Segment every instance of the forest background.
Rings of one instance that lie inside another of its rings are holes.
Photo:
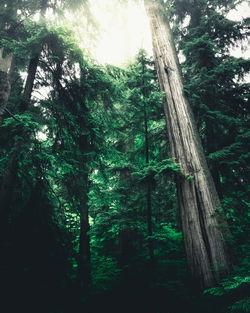
[[[229,19],[230,12],[245,1],[223,0],[182,0],[152,1],[161,5],[164,18],[170,22],[174,38],[174,45],[180,58],[184,94],[192,109],[206,159],[221,203],[220,212],[226,219],[229,228],[228,249],[232,266],[229,273],[213,286],[201,287],[202,277],[195,279],[186,260],[187,248],[183,240],[183,229],[176,183],[183,175],[180,164],[172,157],[162,102],[164,95],[159,86],[154,60],[143,48],[123,66],[98,64],[90,51],[99,37],[98,22],[93,15],[89,1],[11,0],[0,0],[0,122],[1,126],[0,149],[0,245],[1,251],[0,266],[1,296],[3,312],[14,312],[18,309],[24,309],[28,312],[60,313],[69,312],[97,312],[101,309],[108,312],[208,312],[250,312],[250,299],[248,293],[250,279],[249,272],[250,257],[249,246],[249,187],[247,170],[249,162],[249,79],[250,61],[231,53],[234,48],[247,49],[250,17],[237,21]],[[117,0],[112,8],[126,11],[127,2]],[[192,182],[193,178],[190,174],[185,180]]]

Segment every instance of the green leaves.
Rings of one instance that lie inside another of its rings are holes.
[[[249,285],[250,283],[250,276],[243,276],[245,277],[239,276],[234,276],[227,279],[222,282],[220,287],[216,287],[208,289],[203,293],[208,293],[212,294],[216,296],[221,296],[225,294],[226,293],[230,292],[235,289],[242,287],[242,285]]]
[[[121,271],[118,267],[117,264],[116,260],[115,260],[110,257],[101,257],[95,256],[97,257],[93,257],[92,261],[93,269],[93,284],[96,289],[100,292],[100,291],[104,291],[110,289],[115,282],[116,282]]]
[[[33,116],[31,114],[27,113],[23,114],[17,114],[12,117],[8,118],[5,119],[2,125],[2,127],[7,127],[9,126],[14,128],[19,127],[22,125],[29,130],[33,130],[38,128],[39,127],[39,123],[32,120]]]
[[[132,172],[132,176],[133,175],[140,181],[146,180],[149,178],[157,177],[161,174],[166,174],[180,171],[180,166],[171,159],[166,159],[159,162],[153,161],[151,161],[147,166],[147,164],[140,169],[140,168],[136,171]]]
[[[209,154],[208,158],[209,157],[212,160],[219,160],[224,161],[229,158],[233,155],[235,155],[237,151],[241,147],[241,143],[237,142],[233,144],[213,153]]]
[[[216,287],[208,289],[203,292],[206,294],[210,294],[216,296],[225,296],[223,295],[230,294],[232,298],[233,297],[239,297],[240,294],[243,295],[248,288],[249,290],[250,280],[250,276],[232,276],[227,279],[226,279],[221,283],[219,287]],[[236,301],[230,305],[229,310],[230,308],[230,312],[249,312],[250,306],[250,300],[249,296],[246,297]]]
[[[234,303],[231,308],[231,311],[236,313],[241,312],[249,312],[250,310],[250,297],[247,297]]]

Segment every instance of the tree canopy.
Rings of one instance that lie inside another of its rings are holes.
[[[86,33],[81,34],[84,39],[89,40],[89,31],[98,41],[98,29],[92,15],[89,1],[0,0],[0,246],[1,250],[0,275],[4,313],[23,309],[27,312],[65,313],[70,312],[98,312],[102,310],[112,312],[198,312],[237,313],[249,311],[250,303],[248,292],[250,255],[249,251],[249,187],[247,170],[249,162],[249,83],[246,79],[250,69],[250,60],[231,55],[231,48],[239,46],[245,47],[249,33],[249,17],[239,22],[230,20],[227,14],[242,1],[204,1],[182,0],[150,1],[161,5],[162,20],[169,21],[173,35],[173,44],[182,61],[178,65],[183,85],[183,93],[190,105],[209,169],[221,204],[215,211],[228,225],[227,249],[232,265],[226,275],[204,290],[193,277],[189,262],[183,224],[178,182],[182,181],[191,186],[194,180],[193,173],[183,173],[182,163],[171,154],[171,138],[168,133],[162,101],[166,103],[159,79],[156,60],[141,49],[125,66],[101,65],[80,44],[74,28],[67,19],[67,13],[77,18],[81,15],[86,27]],[[166,73],[172,69],[165,67]]]

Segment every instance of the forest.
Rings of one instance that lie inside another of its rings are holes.
[[[237,21],[230,19],[228,14],[245,1],[241,0],[133,0],[144,4],[151,32],[153,56],[142,48],[124,65],[100,64],[90,53],[87,46],[98,40],[98,23],[91,11],[92,0],[0,0],[0,288],[0,311],[4,313],[20,312],[45,313],[108,312],[125,313],[250,313],[250,223],[248,166],[249,162],[249,145],[250,59],[232,54],[232,49],[239,48],[244,52],[249,48],[250,16]],[[83,25],[80,35],[86,47],[82,46],[72,21]],[[125,7],[130,0],[116,0],[116,6]]]

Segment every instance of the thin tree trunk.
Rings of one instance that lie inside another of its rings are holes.
[[[4,51],[4,48],[0,48],[0,126],[2,123],[2,115],[3,115],[6,108],[10,92],[11,87],[10,78],[11,67],[13,58],[13,54],[9,54],[4,57],[3,55]]]
[[[131,176],[130,169],[127,167],[120,169],[120,189],[121,187],[120,194],[120,215],[123,221],[119,226],[118,245],[118,265],[121,267],[127,266],[131,266],[132,261],[135,257],[137,252],[134,243],[137,238],[138,233],[136,229],[131,225],[131,221],[136,219],[136,211],[133,212],[131,217],[131,213],[130,206],[128,196],[128,190],[130,187],[130,182]],[[134,143],[133,139],[126,142],[122,139],[120,142],[120,152],[125,154],[133,148]]]
[[[79,258],[78,269],[79,281],[82,287],[87,288],[91,283],[91,267],[90,263],[91,259],[90,246],[90,239],[88,233],[90,229],[90,227],[88,217],[88,208],[87,199],[86,202],[81,205],[80,212],[80,229],[79,250]]]
[[[144,78],[145,72],[145,61],[143,55],[140,60],[142,67],[142,78],[141,87],[144,103],[143,111],[144,119],[144,126],[145,148],[145,162],[147,166],[149,163],[149,146],[148,125],[148,116],[147,112],[146,95],[147,91],[146,91]],[[147,212],[147,226],[148,236],[151,237],[152,235],[152,215],[151,194],[151,177],[148,177],[147,182],[146,200]],[[154,254],[153,243],[151,238],[149,238],[148,244],[150,260],[151,261],[151,265],[153,268]]]
[[[90,241],[90,237],[88,233],[90,229],[88,211],[88,184],[89,184],[87,171],[84,168],[84,173],[79,167],[76,175],[69,175],[66,179],[66,186],[68,191],[68,195],[79,209],[80,220],[79,239],[79,248],[77,258],[78,271],[77,274],[77,281],[81,290],[81,288],[87,289],[91,283],[91,260]],[[80,164],[86,164],[86,159],[82,158]],[[75,198],[75,203],[73,198]]]
[[[35,78],[37,72],[37,68],[39,63],[40,56],[42,51],[42,47],[40,47],[37,53],[32,56],[31,54],[28,68],[28,75],[26,80],[23,95],[24,93],[24,97],[26,100],[30,100],[33,89]],[[43,0],[42,2],[41,0],[40,13],[40,22],[44,21],[45,19],[45,15],[47,7],[48,0]]]
[[[189,269],[194,280],[203,288],[208,288],[216,283],[230,271],[230,263],[226,247],[226,241],[228,233],[227,229],[227,225],[223,218],[219,216],[217,211],[220,207],[220,202],[211,177],[190,108],[184,96],[182,82],[178,67],[178,63],[169,23],[163,15],[165,9],[155,2],[147,1],[145,6],[150,22],[155,60],[158,78],[161,90],[167,95],[163,102],[172,157],[180,164],[181,174],[177,180],[177,191],[182,228],[187,260]]]
[[[128,223],[124,223],[119,227],[118,246],[118,263],[121,267],[125,265],[128,265],[135,254],[135,251],[133,246],[134,236],[134,229],[133,231]],[[127,199],[126,197],[127,182],[129,179],[130,173],[128,168],[125,168],[120,170],[120,183],[122,187],[126,186],[126,188],[122,188],[120,195],[121,195],[120,202],[120,213],[123,218],[125,217],[125,218],[129,219],[128,212],[127,213],[128,207]],[[122,147],[124,152],[126,153],[130,147],[126,143],[122,142]]]
[[[9,208],[12,194],[13,186],[14,183],[16,178],[17,170],[17,155],[18,151],[15,149],[11,155],[9,161],[8,159],[7,168],[5,172],[1,183],[0,194],[0,243],[4,243],[7,239],[6,234],[7,234],[8,226],[8,222]]]
[[[18,165],[17,159],[19,150],[22,149],[22,145],[26,137],[26,134],[21,134],[22,138],[18,139],[15,143],[7,164],[7,166],[2,179],[0,193],[0,216],[1,222],[3,226],[2,229],[5,229],[4,225],[7,225],[7,221],[10,203],[11,201],[12,193],[15,183],[17,177]],[[33,87],[39,59],[39,55],[35,59],[31,59],[28,69],[28,73],[24,89],[23,94],[25,101],[22,107],[23,112],[27,111],[32,92]],[[4,236],[4,230],[1,236],[0,241]],[[6,108],[6,102],[5,105]]]
[[[147,190],[146,194],[147,204],[147,220],[148,236],[151,237],[152,235],[152,214],[151,195],[151,179],[152,178],[148,177],[147,184]],[[144,124],[145,144],[145,157],[146,165],[150,164],[149,163],[149,145],[148,130],[147,111],[146,102],[144,102]],[[153,264],[154,256],[153,243],[151,238],[149,238],[149,254],[151,263]],[[142,91],[144,91],[144,87],[143,87]],[[143,84],[144,85],[144,81]]]
[[[13,187],[16,177],[18,168],[17,161],[17,156],[18,152],[21,148],[24,138],[24,137],[16,141],[5,172],[2,181],[0,193],[0,218],[2,218],[1,214],[4,212],[7,214],[11,198]],[[13,61],[13,56],[14,55],[10,54],[4,58],[2,55],[3,51],[3,48],[0,49],[0,126],[1,124],[1,117],[6,107],[6,106],[10,91],[10,76],[11,68]],[[23,94],[25,101],[22,107],[23,112],[27,111],[33,88],[38,65],[41,51],[34,56],[30,58],[28,69],[28,73],[23,92]],[[41,4],[41,19],[43,19],[46,11],[47,0],[43,0]]]
[[[24,92],[23,92],[25,100],[30,100],[33,89],[35,78],[39,61],[40,53],[30,59],[28,70],[28,74],[25,85]]]

